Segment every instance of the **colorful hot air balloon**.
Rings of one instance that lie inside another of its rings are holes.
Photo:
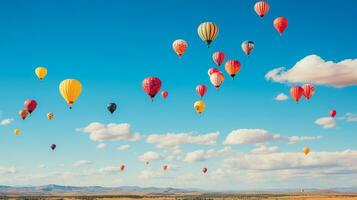
[[[30,114],[35,110],[37,106],[37,102],[35,100],[29,99],[28,101],[27,99],[24,103],[24,107]]]
[[[26,119],[27,115],[28,117],[29,112],[27,110],[23,109],[19,111],[19,115],[23,120]]]
[[[112,115],[114,113],[117,108],[117,107],[116,103],[108,103],[107,105],[107,109]]]
[[[165,165],[162,167],[163,171],[167,171],[168,169],[168,165]]]
[[[281,36],[283,32],[284,32],[288,25],[288,20],[286,18],[282,17],[279,17],[275,19],[273,23],[274,27],[279,33]]]
[[[306,84],[302,86],[302,87],[304,91],[303,96],[304,94],[305,98],[309,100],[313,95],[315,93],[315,89],[313,85],[311,84]]]
[[[263,1],[261,1],[257,2],[254,6],[254,9],[257,14],[262,18],[263,17],[267,14],[270,8],[269,4],[267,2]]]
[[[144,90],[150,97],[153,102],[153,99],[160,90],[161,86],[161,80],[159,78],[153,77],[147,77],[149,78],[145,78],[142,82],[142,86]]]
[[[167,98],[169,93],[166,91],[162,91],[161,94],[164,99],[166,99]]]
[[[48,112],[50,113],[47,113],[47,117],[50,121],[51,120],[54,118],[54,114],[52,112]]]
[[[211,76],[212,74],[216,72],[220,72],[219,69],[215,68],[210,68],[208,71],[208,75]]]
[[[125,169],[125,165],[120,165],[119,168],[120,171],[124,171]]]
[[[302,87],[298,86],[293,86],[295,87],[291,87],[290,92],[291,97],[298,103],[299,99],[301,98],[304,93],[304,89]]]
[[[206,105],[204,101],[196,101],[194,104],[194,108],[197,112],[197,113],[201,114],[205,109]]]
[[[196,91],[201,98],[204,96],[207,91],[207,87],[204,85],[200,85],[196,86]]]
[[[248,57],[253,50],[254,48],[254,43],[253,41],[249,41],[248,40],[244,41],[241,45],[241,47],[244,53],[245,53]]]
[[[22,132],[18,129],[15,129],[14,131],[15,135],[20,135],[21,133]]]
[[[330,113],[330,117],[333,118],[336,116],[337,112],[336,110],[331,110]]]
[[[35,70],[35,72],[38,78],[41,80],[47,75],[47,69],[45,67],[39,66],[41,67],[37,67]]]
[[[71,109],[74,103],[80,95],[82,90],[82,86],[80,82],[78,80],[74,79],[66,79],[61,82],[59,86],[59,90],[62,96],[65,100],[69,106],[70,110]]]
[[[179,39],[177,40],[175,40],[172,45],[173,50],[174,50],[179,57],[181,57],[184,53],[186,50],[188,46],[187,42],[185,40]]]
[[[218,65],[216,66],[221,66],[221,65],[225,59],[225,55],[224,52],[215,52],[212,56],[213,61]]]
[[[230,60],[226,62],[225,67],[226,72],[232,77],[232,81],[233,80],[236,74],[240,71],[240,66],[241,68],[240,62],[236,60]]]
[[[210,79],[211,83],[215,86],[216,89],[220,89],[219,88],[224,81],[224,77],[223,73],[219,72],[215,72],[211,74]]]
[[[310,152],[310,148],[308,147],[304,147],[303,149],[303,153],[306,155],[308,155]]]
[[[205,167],[203,168],[202,169],[203,174],[207,173],[208,169]]]
[[[197,30],[198,32],[199,37],[205,42],[207,43],[207,47],[210,47],[211,42],[217,37],[218,33],[218,26],[212,22],[205,22],[200,24]]]
[[[51,144],[50,147],[53,152],[56,148],[56,144]]]

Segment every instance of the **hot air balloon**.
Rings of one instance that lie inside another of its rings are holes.
[[[215,73],[211,74],[210,79],[211,82],[215,87],[217,89],[220,87],[224,80],[224,76],[223,73],[219,72],[213,72]]]
[[[308,155],[310,152],[310,148],[308,147],[304,147],[303,149],[303,153],[306,155]]]
[[[207,87],[204,85],[200,85],[196,86],[196,91],[201,98],[204,96],[207,91]]]
[[[116,103],[108,103],[107,105],[107,109],[112,115],[114,113],[117,108],[117,107]]]
[[[233,80],[235,76],[240,70],[240,66],[241,66],[239,61],[235,60],[230,60],[226,62],[225,67],[226,72],[232,77],[232,81]]]
[[[283,32],[284,32],[288,25],[288,20],[286,18],[282,17],[279,17],[275,19],[273,23],[274,27],[279,33],[281,36]]]
[[[199,37],[205,42],[207,43],[207,47],[210,47],[211,42],[217,37],[218,33],[218,26],[212,22],[205,22],[200,24],[197,30],[198,32]]]
[[[120,171],[124,171],[125,169],[125,165],[120,165],[119,168]]]
[[[254,6],[254,9],[257,14],[262,18],[263,17],[267,14],[270,8],[269,4],[267,2],[263,1],[261,1],[257,2]]]
[[[22,132],[18,129],[15,129],[14,131],[15,135],[20,135],[21,133]]]
[[[221,65],[225,59],[225,55],[224,52],[215,52],[212,56],[213,61],[218,65],[216,66],[221,66]]]
[[[245,41],[241,44],[241,47],[244,53],[245,53],[248,57],[253,50],[254,48],[254,42],[252,41],[247,40]]]
[[[23,109],[19,111],[19,115],[23,120],[26,119],[27,115],[28,117],[29,112],[27,110]]]
[[[162,167],[163,171],[167,171],[168,169],[168,165],[165,165]]]
[[[142,82],[142,86],[144,90],[150,97],[153,102],[153,99],[160,90],[161,86],[161,80],[159,78],[153,77],[147,77],[149,78],[145,78]]]
[[[201,114],[205,109],[206,105],[204,101],[196,101],[194,104],[194,108],[197,112],[197,113]]]
[[[50,121],[51,120],[54,118],[54,114],[52,112],[48,112],[50,113],[47,113],[47,117]]]
[[[35,110],[37,106],[37,102],[35,100],[29,99],[28,101],[27,99],[24,103],[24,107],[30,114]]]
[[[313,85],[309,84],[306,84],[302,86],[302,87],[304,91],[303,96],[304,94],[305,98],[309,100],[313,95],[315,93],[315,89]]]
[[[207,173],[208,169],[205,167],[203,168],[202,169],[203,174]]]
[[[151,162],[147,161],[145,163],[146,165],[150,165],[148,164]]]
[[[216,72],[220,72],[219,69],[215,68],[210,68],[208,71],[208,75],[211,76],[212,74]]]
[[[166,91],[162,91],[161,94],[164,99],[166,99],[167,98],[169,93]]]
[[[78,80],[74,79],[66,79],[61,82],[59,86],[59,90],[62,96],[65,100],[69,106],[69,107],[71,110],[74,103],[80,95],[82,90],[82,86],[80,82]]]
[[[330,113],[330,117],[333,118],[336,116],[337,112],[336,110],[331,110]]]
[[[51,144],[50,147],[53,152],[56,148],[56,144]]]
[[[298,86],[293,86],[295,87],[291,87],[290,92],[291,97],[298,103],[299,99],[301,98],[304,93],[304,89],[302,87]]]
[[[177,40],[175,40],[172,45],[173,50],[174,50],[179,57],[181,57],[184,53],[186,50],[188,46],[187,42],[185,40],[179,39]]]
[[[45,67],[39,66],[41,67],[37,67],[35,70],[35,72],[38,78],[41,80],[47,75],[47,69]]]

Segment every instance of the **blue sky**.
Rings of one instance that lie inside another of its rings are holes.
[[[356,177],[357,169],[350,167],[357,164],[356,155],[356,101],[357,67],[355,59],[347,64],[335,64],[341,61],[356,58],[356,1],[269,1],[271,9],[262,21],[253,11],[254,1],[153,1],[149,3],[142,1],[18,1],[0,2],[0,21],[2,29],[0,33],[0,57],[2,94],[1,119],[15,119],[9,124],[0,126],[0,184],[17,185],[38,185],[51,183],[77,185],[144,185],[187,187],[187,180],[195,187],[215,188],[206,179],[220,180],[221,189],[250,189],[284,187],[300,188],[303,183],[307,187],[352,186],[357,184],[350,176]],[[298,83],[313,82],[317,92],[310,101],[302,100],[298,105],[290,98],[285,101],[273,100],[280,92],[289,95],[289,88],[296,83],[288,78],[284,83],[274,80],[266,80],[265,74],[278,67],[286,67],[286,71],[292,68],[308,65],[304,58],[310,55],[316,55],[327,61],[334,61],[335,65],[326,64],[322,74],[333,71],[322,79],[306,79],[304,75],[310,73],[318,77],[320,73],[316,65],[307,66],[311,71],[297,75],[302,77]],[[91,122],[123,124],[130,124],[132,131],[140,133],[141,140],[101,141],[107,145],[103,150],[95,148],[100,142],[91,140],[87,134],[75,130],[88,126]],[[215,65],[210,56],[217,50],[226,52],[227,58],[241,60],[242,68],[235,80],[231,81],[227,76],[220,90],[216,91],[209,81],[207,70]],[[146,141],[151,134],[184,133],[192,137],[219,131],[215,144],[180,144],[181,152],[175,154],[168,148],[160,148]],[[316,154],[300,166],[270,167],[266,169],[255,169],[249,161],[254,156],[271,161],[291,154],[292,159],[299,159],[303,146],[310,146]],[[286,139],[271,139],[258,144],[253,142],[233,145],[222,145],[230,131],[265,129],[271,136],[279,134]],[[65,78],[75,78],[81,81],[84,91],[70,111],[58,90],[59,83]],[[158,95],[153,104],[141,88],[141,81],[148,76],[159,76],[163,82],[163,89],[169,91],[169,98],[164,100]],[[219,35],[208,50],[197,34],[197,26],[203,21],[213,21],[219,26]],[[192,105],[199,97],[194,90],[199,83],[209,86],[204,100],[208,106],[202,116],[198,116]],[[23,122],[17,115],[25,100],[31,98],[38,101],[38,109]],[[324,128],[314,123],[318,118],[327,117],[330,109],[337,109],[338,115],[333,128]],[[189,47],[181,59],[172,51],[172,42],[178,38],[186,39]],[[273,29],[272,22],[278,16],[288,17],[289,25],[282,37]],[[147,151],[156,152],[161,157],[147,166],[137,159]],[[201,150],[210,156],[200,161],[185,162],[188,153]],[[241,51],[241,42],[245,40],[254,40],[255,48],[249,58]],[[42,64],[50,71],[44,81],[39,81],[34,73],[34,69]],[[261,146],[279,148],[277,152],[267,152],[255,155],[252,150]],[[119,108],[113,116],[106,109],[107,102],[116,102]],[[291,144],[285,140],[292,136],[306,136],[311,138]],[[344,159],[352,162],[332,169],[325,166]],[[236,157],[247,158],[236,162],[247,163],[245,169],[231,164]],[[127,164],[127,171],[120,173],[111,168],[123,163]],[[173,167],[170,172],[163,174],[159,169],[165,163]],[[46,119],[47,112],[53,112],[56,118],[50,122]],[[325,161],[325,157],[334,159],[319,168],[316,163]],[[204,177],[199,170],[206,165],[210,172]],[[59,146],[54,153],[48,149],[53,142]],[[78,166],[72,165],[81,159],[91,162]],[[15,128],[22,129],[22,134],[17,137],[12,133]],[[130,148],[119,152],[116,147],[128,144]],[[340,88],[333,84],[333,79],[342,79]],[[303,168],[313,168],[307,176]],[[350,76],[335,73],[346,70]],[[268,174],[273,174],[277,179],[272,181]],[[214,153],[207,153],[208,149],[214,149]],[[319,181],[313,180],[314,176],[320,177]],[[300,66],[294,65],[299,61],[303,62]],[[227,153],[219,153],[224,147]],[[340,171],[332,175],[326,172]]]

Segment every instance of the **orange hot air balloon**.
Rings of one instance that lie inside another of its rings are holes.
[[[120,171],[124,171],[125,169],[125,165],[120,165],[119,168]]]
[[[29,114],[29,112],[27,110],[23,109],[19,111],[19,115],[23,120],[26,119]]]
[[[302,86],[303,90],[304,90],[304,94],[302,94],[306,97],[305,98],[309,100],[313,95],[315,93],[315,89],[313,85],[309,84],[306,84]]]
[[[168,169],[168,165],[165,165],[162,167],[163,171],[167,171]]]
[[[175,40],[172,45],[173,50],[174,50],[179,57],[181,57],[184,53],[186,50],[188,46],[187,42],[185,40],[179,39],[177,40]]]
[[[239,61],[235,60],[230,60],[226,62],[225,67],[226,72],[232,77],[232,81],[233,80],[235,76],[240,70],[240,66],[241,66]]]
[[[254,5],[254,9],[257,14],[262,18],[267,14],[270,8],[269,4],[266,2],[264,1],[260,1],[258,2]]]
[[[308,155],[310,152],[310,148],[308,147],[304,147],[303,149],[303,153],[306,155]]]
[[[290,92],[291,97],[298,103],[299,99],[303,96],[304,92],[304,89],[302,87],[298,86],[293,86],[295,87],[291,87]]]
[[[275,19],[273,23],[274,27],[279,33],[281,36],[283,32],[284,32],[288,25],[288,20],[286,18],[282,17],[279,17]]]
[[[211,74],[210,79],[211,83],[215,86],[216,89],[220,89],[219,88],[224,81],[224,77],[223,73],[219,72],[215,72]]]
[[[47,117],[50,121],[51,120],[54,118],[54,114],[52,112],[48,112],[50,113],[47,113]]]
[[[208,71],[208,75],[211,76],[212,74],[216,72],[220,72],[219,69],[215,68],[210,68]]]
[[[208,170],[205,166],[204,168],[202,168],[203,175],[204,174],[206,174]]]
[[[161,94],[164,99],[166,99],[167,98],[169,93],[166,91],[162,91]]]
[[[213,61],[219,66],[221,66],[221,65],[225,59],[225,55],[224,52],[215,52],[212,56]]]

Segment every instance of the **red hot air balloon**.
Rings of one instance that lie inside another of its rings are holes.
[[[283,32],[284,32],[288,25],[288,20],[286,18],[282,17],[279,17],[275,19],[273,23],[274,27],[279,33],[281,36]]]
[[[304,89],[304,94],[303,94],[306,98],[307,99],[309,100],[313,95],[315,93],[315,89],[313,85],[309,84],[306,84],[301,87]]]
[[[29,99],[28,101],[27,99],[24,103],[24,107],[30,114],[35,110],[37,106],[37,102],[35,100]]]
[[[302,87],[298,86],[293,86],[295,87],[291,87],[290,92],[292,98],[298,103],[299,99],[301,98],[304,93],[304,89]]]
[[[166,165],[165,165],[162,167],[163,171],[167,171],[168,170],[168,166]]]
[[[142,82],[142,86],[144,90],[150,97],[153,102],[153,99],[160,90],[161,86],[161,80],[159,78],[153,77],[147,77],[149,78],[145,78]]]
[[[166,99],[167,98],[169,93],[166,91],[162,91],[161,94],[164,99]]]
[[[220,72],[219,69],[215,68],[210,68],[208,71],[208,75],[211,76],[212,74],[216,72]]]
[[[205,166],[202,170],[202,171],[204,174],[207,173],[208,170]]]
[[[331,110],[330,113],[330,117],[333,118],[336,116],[337,112],[336,110]]]
[[[207,87],[204,85],[200,85],[196,86],[196,91],[201,98],[204,96],[207,91]]]
[[[221,66],[221,65],[225,59],[225,55],[224,52],[215,52],[212,56],[213,61],[219,66]]]
[[[124,171],[125,169],[125,165],[120,165],[119,168],[120,171]]]

